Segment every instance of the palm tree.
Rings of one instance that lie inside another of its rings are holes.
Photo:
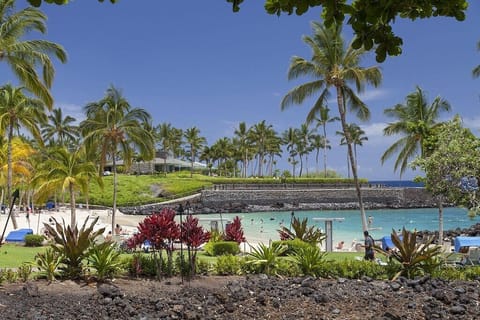
[[[80,147],[73,151],[67,149],[63,146],[59,147],[53,148],[48,152],[49,158],[44,164],[43,168],[35,178],[40,181],[38,191],[39,194],[49,194],[61,188],[62,192],[68,191],[70,198],[71,219],[70,224],[72,227],[76,225],[76,191],[82,191],[85,195],[88,190],[88,184],[91,178],[95,177],[100,186],[102,186],[102,179],[98,176],[96,167],[93,162],[85,161],[86,157],[84,153],[84,149]]]
[[[333,122],[341,120],[340,119],[340,118],[336,116],[331,118],[329,114],[330,110],[327,105],[326,107],[321,106],[318,111],[318,116],[316,115],[315,114],[314,119],[317,123],[317,127],[322,125],[323,131],[323,135],[327,143],[324,144],[324,150],[323,154],[324,160],[324,176],[326,179],[327,175],[327,153],[326,153],[328,141],[327,136],[326,129],[326,125]]]
[[[357,159],[358,161],[357,152],[357,146],[363,146],[363,141],[368,141],[368,137],[366,136],[365,135],[365,131],[360,128],[357,124],[353,123],[347,125],[347,129],[350,135],[353,146],[354,154],[354,167],[358,169],[358,164]],[[347,144],[346,140],[346,136],[344,132],[338,131],[336,133],[341,136],[341,140],[340,145],[345,145]]]
[[[41,142],[41,137],[39,125],[46,122],[46,116],[44,110],[44,104],[40,100],[28,97],[23,92],[23,88],[15,88],[9,84],[4,86],[0,87],[0,134],[4,135],[6,132],[7,140],[7,193],[9,208],[12,200],[13,170],[12,149],[12,141],[15,131],[18,131],[21,127],[30,132],[35,139]],[[12,214],[12,222],[14,229],[18,229],[16,219]]]
[[[313,80],[292,89],[283,99],[281,105],[282,110],[294,104],[299,104],[318,93],[320,94],[307,116],[307,122],[312,120],[322,107],[326,105],[331,88],[335,88],[338,109],[343,130],[346,134],[347,146],[357,195],[361,214],[363,230],[368,230],[367,222],[364,209],[361,191],[356,169],[353,165],[353,157],[352,141],[347,131],[346,110],[347,102],[351,110],[362,120],[368,119],[370,115],[369,109],[359,98],[348,84],[355,84],[356,92],[363,92],[366,83],[377,87],[381,81],[381,72],[377,66],[365,68],[359,66],[360,59],[367,52],[362,49],[356,50],[350,45],[346,48],[341,33],[341,26],[333,24],[328,28],[324,27],[323,23],[313,22],[312,26],[314,33],[313,37],[304,36],[304,42],[311,47],[313,54],[311,61],[300,57],[293,57],[289,68],[288,75],[289,80],[297,79],[301,76],[313,77]]]
[[[127,168],[131,165],[134,151],[135,148],[143,157],[147,161],[153,158],[154,154],[154,140],[151,131],[146,127],[150,122],[151,115],[143,109],[139,108],[132,108],[128,101],[124,98],[119,90],[111,86],[107,91],[105,97],[97,102],[90,103],[85,106],[86,118],[80,125],[86,146],[90,148],[94,146],[98,146],[101,161],[100,164],[100,172],[102,172],[107,159],[111,159],[112,163],[113,179],[113,199],[112,232],[115,226],[115,221],[117,190],[117,168],[116,164],[118,153],[122,154],[125,167]]]
[[[43,139],[62,146],[70,144],[76,141],[79,137],[79,129],[77,125],[72,125],[76,120],[76,119],[68,115],[64,118],[62,113],[62,109],[58,108],[52,110],[52,114],[48,116],[49,123],[46,123],[41,130]]]
[[[251,137],[253,144],[255,147],[255,151],[258,158],[258,177],[263,176],[263,164],[265,156],[267,153],[267,147],[269,139],[276,135],[275,131],[273,129],[272,125],[267,125],[264,120],[254,125],[251,129]]]
[[[247,129],[247,126],[245,122],[240,122],[238,127],[234,132],[235,135],[238,139],[238,148],[242,155],[242,161],[243,165],[242,170],[242,177],[246,178],[247,174],[247,170],[249,153],[251,150],[251,146],[249,138],[250,138],[249,131],[250,133],[250,129]]]
[[[315,158],[316,162],[316,171],[319,172],[319,157],[320,149],[326,150],[327,149],[331,149],[331,147],[328,140],[324,136],[317,134],[315,134],[311,136],[310,140],[310,144],[313,149],[316,150],[316,154]],[[326,166],[326,160],[324,159],[325,163],[324,174],[325,179],[327,177]],[[324,154],[325,156],[325,152],[324,150]]]
[[[49,91],[53,82],[55,71],[50,56],[54,55],[60,62],[65,63],[67,59],[66,53],[62,46],[55,43],[43,40],[24,40],[29,32],[33,30],[45,33],[46,29],[45,23],[47,18],[42,12],[37,9],[32,7],[28,7],[17,12],[14,12],[15,6],[15,0],[0,0],[0,60],[5,60],[10,67],[13,73],[25,87],[43,101],[49,109],[53,107],[53,99]],[[41,78],[37,71],[37,68],[42,71]]]
[[[305,122],[304,124],[302,124],[300,128],[296,130],[297,132],[299,150],[300,162],[300,170],[299,177],[303,176],[302,175],[303,169],[303,156],[305,156],[305,164],[307,175],[308,177],[308,155],[313,149],[310,144],[310,141],[314,133],[313,132],[308,126]]]
[[[282,133],[282,140],[283,142],[286,146],[286,148],[289,153],[289,157],[288,161],[292,164],[292,177],[295,177],[295,167],[298,162],[295,158],[298,154],[298,137],[295,128],[291,127],[290,127]]]
[[[199,136],[200,132],[198,128],[194,126],[194,127],[190,128],[185,131],[184,136],[189,146],[189,152],[191,160],[191,173],[190,177],[192,178],[193,176],[193,171],[195,159],[197,151],[203,147],[206,143],[206,138],[204,137]]]
[[[172,125],[169,123],[163,123],[154,128],[154,135],[155,141],[159,143],[162,149],[163,155],[162,155],[164,162],[164,174],[166,175],[167,171],[167,167],[166,162],[168,154],[169,148],[169,139],[170,133],[172,129]]]
[[[437,96],[431,104],[429,104],[426,96],[422,89],[417,86],[415,91],[409,94],[406,98],[405,104],[398,104],[393,107],[384,110],[385,115],[398,120],[388,124],[383,131],[386,136],[399,135],[403,136],[390,146],[384,153],[381,158],[382,164],[388,159],[398,152],[398,155],[394,165],[394,171],[400,168],[400,176],[405,172],[409,162],[419,153],[423,157],[425,153],[423,142],[431,133],[434,128],[438,125],[437,121],[441,112],[451,110],[450,104],[445,100]]]
[[[478,65],[473,69],[472,74],[475,79],[476,78],[480,77],[480,65]],[[479,50],[480,52],[480,40],[477,44],[477,50]]]
[[[211,176],[211,172],[213,165],[213,149],[208,146],[204,146],[199,157],[200,162],[201,161],[205,161],[208,169],[209,169],[209,171],[208,175]]]

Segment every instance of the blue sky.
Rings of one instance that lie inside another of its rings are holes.
[[[122,0],[114,5],[92,1],[74,1],[66,6],[43,5],[41,9],[48,15],[48,32],[45,38],[63,45],[68,53],[69,61],[64,65],[56,64],[56,76],[53,91],[56,106],[80,120],[85,103],[100,100],[111,83],[120,89],[133,106],[146,108],[152,115],[155,123],[170,122],[173,126],[185,129],[196,125],[211,144],[223,136],[231,137],[239,122],[245,121],[249,126],[264,120],[280,133],[290,127],[300,127],[311,105],[293,106],[284,112],[280,110],[280,100],[297,82],[288,82],[286,74],[291,57],[295,55],[310,58],[310,51],[301,39],[302,35],[311,35],[310,21],[319,20],[319,10],[312,10],[304,16],[273,16],[265,13],[262,1],[247,0],[239,13],[233,13],[227,1],[161,1],[155,0],[133,1]],[[384,150],[396,139],[383,137],[382,130],[388,120],[383,115],[383,109],[404,101],[405,96],[415,90],[416,84],[426,91],[431,101],[438,95],[452,103],[453,111],[445,119],[459,113],[478,136],[480,126],[480,79],[473,80],[471,70],[480,63],[480,52],[476,50],[476,43],[480,40],[479,23],[480,3],[471,0],[466,21],[458,22],[453,19],[437,18],[414,22],[397,20],[393,30],[404,39],[403,55],[389,58],[382,64],[383,84],[377,89],[369,88],[362,96],[372,112],[371,121],[360,124],[370,138],[359,150],[359,176],[374,180],[399,179],[399,174],[393,172],[393,161],[382,166],[379,159]],[[328,154],[328,166],[346,176],[346,149],[340,146],[334,131],[341,130],[338,123],[330,126],[328,135],[333,148]],[[280,169],[290,169],[285,155],[278,165]],[[363,62],[364,66],[377,65],[372,55]],[[410,179],[418,173],[408,171],[403,178]],[[351,31],[346,26],[345,37],[351,39]],[[310,166],[314,167],[314,154],[309,159]],[[333,100],[330,109],[337,110]],[[359,122],[350,116],[348,122]]]

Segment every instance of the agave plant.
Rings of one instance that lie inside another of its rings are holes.
[[[304,218],[300,223],[300,219],[296,217],[293,217],[291,228],[292,230],[286,227],[283,227],[279,230],[278,230],[281,240],[288,240],[299,239],[305,242],[313,244],[322,243],[326,237],[326,235],[322,233],[320,229],[314,226],[307,227],[308,222],[308,218]]]
[[[71,226],[60,223],[54,218],[52,218],[55,224],[54,227],[46,223],[44,225],[49,234],[53,239],[53,243],[51,244],[51,248],[62,256],[62,263],[64,264],[61,269],[66,277],[75,279],[81,277],[83,270],[83,260],[86,258],[88,250],[91,246],[95,238],[104,232],[105,228],[102,228],[96,231],[93,230],[95,225],[100,217],[93,219],[89,226],[86,226],[89,219],[88,216],[79,231],[77,225]]]
[[[392,241],[398,250],[391,253],[384,251],[383,252],[391,257],[391,263],[399,262],[400,270],[394,276],[392,280],[394,280],[401,275],[411,278],[430,272],[439,263],[437,257],[442,253],[442,247],[437,245],[433,245],[434,237],[430,237],[419,243],[417,243],[417,231],[409,232],[404,227],[401,234],[401,238],[393,229],[391,236]]]
[[[269,247],[262,243],[261,243],[256,247],[251,246],[252,251],[247,257],[246,263],[254,265],[258,267],[257,271],[269,275],[273,274],[277,265],[277,261],[278,257],[282,255],[288,247],[282,245],[278,246],[273,246]]]

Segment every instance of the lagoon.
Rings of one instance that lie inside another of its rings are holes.
[[[433,231],[438,230],[438,208],[424,208],[422,209],[388,209],[366,210],[366,215],[373,218],[370,232],[375,239],[379,239],[384,236],[404,227],[408,230],[428,230]],[[291,217],[291,211],[286,212],[267,212],[245,213],[222,213],[221,218],[231,221],[236,216],[240,216],[247,241],[251,243],[266,243],[280,239],[277,230],[281,224],[289,228]],[[324,221],[314,221],[313,218],[344,218],[344,222],[333,222],[333,242],[345,241],[347,248],[354,240],[362,241],[363,237],[359,210],[324,210],[320,211],[294,211],[294,216],[301,219],[308,218],[308,225],[315,225],[324,230],[325,226]],[[480,221],[479,215],[473,218],[468,217],[466,210],[461,208],[444,208],[444,230],[459,228],[466,228]],[[220,214],[202,214],[197,216],[205,227],[209,230],[209,219],[220,219]]]

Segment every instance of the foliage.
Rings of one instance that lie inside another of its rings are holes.
[[[426,174],[424,180],[426,189],[436,196],[442,196],[445,200],[460,206],[464,206],[472,212],[480,212],[480,204],[477,199],[478,195],[478,181],[474,178],[477,184],[476,188],[467,189],[462,187],[462,180],[471,177],[480,177],[480,140],[474,136],[470,130],[462,126],[460,117],[456,116],[454,119],[443,124],[436,129],[435,135],[426,141],[426,146],[429,150],[429,154],[425,157],[420,157],[415,160],[412,165],[421,168]]]
[[[18,279],[18,273],[11,269],[6,269],[4,273],[5,280],[9,283],[15,283]]]
[[[321,251],[319,247],[310,246],[308,247],[299,249],[289,256],[296,264],[302,272],[302,275],[305,275],[317,277],[322,276],[322,271],[324,270],[323,265],[327,263],[324,258],[326,257],[327,253]]]
[[[18,267],[17,272],[18,276],[22,282],[27,282],[30,277],[32,273],[32,265],[28,263],[23,263]]]
[[[248,254],[246,263],[255,266],[257,272],[266,274],[271,275],[275,273],[278,266],[278,258],[283,254],[287,247],[283,246],[273,247],[274,246],[269,247],[262,243],[261,243],[256,247],[251,246],[252,251]]]
[[[59,252],[51,248],[47,248],[44,252],[39,253],[35,256],[35,260],[36,266],[40,269],[40,273],[45,275],[48,281],[54,281],[56,278],[60,264],[62,263],[63,257]]]
[[[318,227],[313,226],[307,227],[308,218],[304,218],[300,223],[300,218],[294,217],[291,224],[291,230],[284,226],[279,230],[278,230],[281,240],[288,240],[299,239],[305,242],[312,244],[321,244],[326,237],[321,231]]]
[[[411,279],[417,276],[432,272],[440,263],[436,258],[441,254],[442,250],[441,246],[433,245],[434,238],[430,237],[426,239],[421,243],[417,243],[417,231],[411,232],[403,228],[401,238],[393,229],[392,231],[391,238],[398,251],[394,251],[391,253],[378,249],[379,250],[390,257],[389,262],[391,264],[399,264],[400,269],[393,277],[393,281],[401,275]]]
[[[219,256],[216,262],[215,267],[215,273],[219,275],[240,275],[243,273],[242,268],[243,263],[243,259],[237,256],[231,255],[232,254],[229,254],[225,255]]]
[[[130,275],[137,277],[142,276],[153,277],[157,275],[157,267],[154,259],[151,255],[147,255],[139,253],[135,254],[129,255],[124,263],[127,265],[127,269]]]
[[[209,241],[204,247],[205,252],[209,255],[212,256],[230,255],[234,255],[239,254],[240,250],[238,243],[234,241]]]
[[[90,220],[88,216],[79,230],[77,225],[73,226],[62,224],[58,222],[55,218],[52,218],[55,224],[55,228],[50,225],[51,224],[44,223],[44,227],[53,238],[53,243],[51,244],[51,248],[63,257],[61,269],[67,277],[76,279],[80,277],[83,272],[83,261],[86,257],[88,250],[95,238],[104,233],[105,227],[94,232],[94,226],[98,221],[99,217],[94,218],[87,228],[87,222]]]
[[[356,0],[352,1],[340,0],[265,0],[265,9],[267,13],[279,15],[283,13],[302,15],[310,9],[322,5],[322,18],[326,26],[334,24],[343,24],[345,20],[352,27],[355,37],[353,41],[353,46],[356,50],[362,47],[368,50],[375,49],[377,62],[383,62],[387,55],[392,56],[401,55],[403,40],[394,33],[391,25],[400,18],[413,20],[441,16],[452,17],[459,21],[463,21],[466,16],[465,12],[469,3],[465,0],[438,1],[434,0],[423,1],[401,0],[392,1],[384,0]],[[233,5],[233,11],[239,11],[239,6],[244,0],[226,0]]]
[[[189,262],[190,270],[190,274],[194,275],[196,272],[196,255],[199,247],[209,240],[210,236],[209,232],[204,230],[203,227],[198,225],[199,219],[188,214],[186,220],[182,222],[181,227],[181,235],[180,240],[187,245]]]
[[[25,236],[25,246],[30,247],[38,247],[42,246],[43,242],[45,239],[46,238],[42,235],[30,234]]]
[[[240,219],[237,215],[230,224],[227,224],[225,231],[224,240],[227,241],[234,241],[238,243],[239,244],[246,241]]]
[[[385,279],[387,270],[386,267],[370,261],[360,260],[350,260],[344,259],[341,261],[337,261],[331,262],[325,271],[330,272],[331,276],[352,279],[360,279],[365,276],[375,279]]]
[[[120,257],[120,253],[117,249],[116,244],[109,242],[105,242],[97,245],[92,245],[88,252],[87,257],[88,265],[92,267],[96,270],[96,276],[99,281],[103,281],[107,278],[111,278],[121,269],[122,263]]]
[[[311,247],[316,247],[316,244],[312,244],[304,241],[298,238],[294,238],[296,239],[289,240],[285,240],[273,241],[270,245],[274,247],[283,246],[287,247],[286,248],[286,249],[282,256],[284,256],[292,254],[297,251]]]

